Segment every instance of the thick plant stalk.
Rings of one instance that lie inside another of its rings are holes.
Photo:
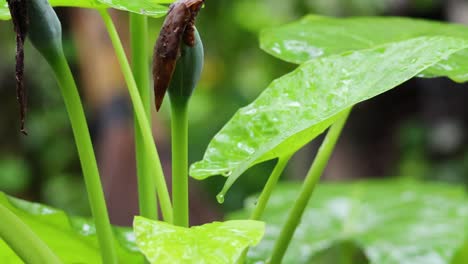
[[[46,244],[17,216],[2,204],[0,204],[0,214],[1,218],[0,231],[0,238],[5,241],[8,245],[25,263],[32,264],[61,264],[62,262]]]
[[[33,0],[28,2],[29,34],[29,38],[34,47],[43,55],[52,68],[58,81],[71,124],[79,156],[90,205],[95,225],[103,263],[115,264],[118,263],[117,256],[114,244],[115,242],[112,229],[110,223],[101,182],[91,139],[86,119],[77,87],[62,48],[62,38],[61,23],[47,0]]]
[[[130,20],[131,48],[132,66],[133,74],[138,87],[144,110],[148,121],[148,124],[151,128],[151,99],[149,69],[149,63],[147,53],[148,49],[147,34],[147,30],[148,24],[146,16],[130,13]],[[136,121],[137,120],[136,113],[134,113],[135,146],[138,184],[139,208],[140,215],[153,220],[158,220],[158,209],[157,205],[156,192],[153,175],[158,172],[152,170],[151,164],[152,160],[144,144],[143,133]]]
[[[154,49],[153,66],[153,77],[156,109],[159,110],[167,90],[170,96],[172,115],[171,125],[172,145],[172,179],[174,211],[174,224],[188,228],[189,223],[188,178],[188,126],[187,109],[189,100],[200,78],[204,62],[204,50],[200,36],[195,26],[196,17],[204,3],[204,0],[179,0],[172,4],[162,27]]]
[[[188,227],[189,223],[188,174],[188,107],[191,96],[199,81],[204,63],[204,53],[203,44],[196,28],[193,28],[193,46],[182,43],[180,49],[181,57],[177,60],[174,73],[171,80],[168,90],[171,106],[171,123],[172,157],[172,167],[174,215],[174,224],[181,226]]]
[[[172,182],[174,216],[174,224],[179,226],[188,227],[189,225],[189,214],[188,183],[188,103],[187,99],[179,101],[171,98],[171,134],[172,156]]]
[[[153,73],[155,97],[157,111],[161,105],[166,91],[169,93],[171,105],[172,176],[173,203],[174,223],[179,226],[188,227],[189,223],[188,174],[188,106],[191,96],[199,81],[204,63],[204,48],[199,34],[194,25],[197,14],[203,4],[204,0],[184,1],[176,1],[171,7],[165,20],[154,49]]]
[[[118,263],[115,247],[113,233],[108,214],[101,182],[91,139],[84,112],[76,85],[67,62],[63,54],[50,62],[56,75],[69,116],[82,168],[94,221],[96,225],[96,230],[102,255],[103,263]]]
[[[272,264],[280,264],[288,247],[296,229],[301,220],[304,211],[308,203],[316,185],[320,178],[329,160],[337,141],[348,118],[350,110],[346,110],[336,122],[336,123],[332,125],[327,134],[307,175],[303,184],[299,195],[296,201],[278,238],[274,247],[270,262]]]
[[[147,151],[151,158],[152,162],[151,161],[152,170],[156,172],[155,178],[155,182],[163,216],[164,220],[169,223],[172,223],[173,217],[172,207],[169,194],[163,172],[161,164],[152,135],[151,129],[147,118],[135,80],[133,76],[132,71],[116,29],[111,18],[105,9],[99,10],[100,14],[103,19],[112,42],[124,76],[133,105],[136,119],[141,130],[142,139]]]

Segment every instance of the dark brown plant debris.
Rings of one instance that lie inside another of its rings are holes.
[[[12,19],[13,24],[16,35],[16,68],[15,72],[16,76],[16,89],[17,97],[19,104],[20,108],[21,132],[26,135],[27,133],[25,129],[25,117],[27,108],[26,101],[26,97],[24,85],[24,44],[27,33],[28,25],[27,0],[7,0],[8,5]]]
[[[171,5],[169,11],[162,28],[154,49],[153,68],[154,87],[156,106],[156,110],[160,109],[162,102],[171,80],[175,69],[177,60],[180,56],[181,43],[184,43],[192,48],[195,44],[195,20],[198,13],[204,3],[204,0],[179,0]]]

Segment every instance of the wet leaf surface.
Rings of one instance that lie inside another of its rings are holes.
[[[449,57],[453,54],[467,47],[467,43],[461,39],[440,36],[438,37],[422,37],[384,45],[371,49],[354,51],[320,58],[306,62],[293,72],[274,81],[254,102],[238,111],[234,116],[211,141],[202,160],[191,166],[190,175],[197,179],[202,179],[215,175],[224,175],[229,177],[219,197],[222,202],[222,197],[239,176],[251,166],[263,161],[290,155],[315,138],[332,124],[338,114],[356,104],[385,92],[410,79],[435,64]]]
[[[387,181],[364,181],[351,184],[342,184],[325,183],[318,186],[306,210],[283,262],[292,264],[311,263],[311,259],[335,245],[346,242],[354,244],[363,251],[370,263],[381,264],[448,264],[467,239],[468,211],[466,192],[462,188],[449,185],[424,183]],[[280,231],[290,209],[298,194],[300,187],[299,183],[279,185],[274,192],[263,217],[267,223],[266,234],[261,243],[250,250],[248,263],[262,264],[271,254],[271,249]],[[234,219],[247,217],[253,209],[256,197],[251,197],[246,202],[246,209],[229,217]]]
[[[365,17],[337,18],[318,16],[308,16],[297,22],[276,28],[264,30],[261,35],[261,47],[270,54],[286,61],[299,64],[315,58],[357,50],[373,48],[386,44],[424,36],[445,36],[468,39],[468,26],[423,20],[395,17]],[[457,82],[463,82],[468,80],[468,50],[465,49],[450,56],[421,73],[427,77],[446,76]]]
[[[149,220],[142,217],[136,217],[134,223],[134,228],[137,239],[137,243],[140,249],[151,263],[166,264],[188,264],[203,263],[208,264],[231,263],[235,263],[245,248],[249,246],[256,245],[262,238],[264,231],[264,223],[259,221],[241,220],[222,222],[215,222],[201,226],[187,228],[175,226],[162,222]]]
[[[63,212],[53,208],[43,205],[29,202],[6,196],[5,194],[0,192],[0,203],[8,208],[25,222],[56,254],[65,263],[101,263],[101,258],[94,225],[91,221],[87,219],[70,217]],[[114,228],[115,237],[118,243],[116,243],[119,260],[123,263],[138,263],[142,261],[143,257],[139,252],[135,244],[135,237],[130,228]],[[0,259],[2,263],[15,264],[23,263],[10,248],[6,245],[4,241],[0,239]]]
[[[103,8],[114,8],[119,10],[131,12],[153,17],[160,17],[166,14],[168,9],[167,5],[160,5],[163,4],[170,4],[175,0],[134,0],[130,1],[126,0],[49,0],[52,6],[57,7],[76,7],[96,9]],[[0,20],[6,20],[11,19],[6,4],[6,0],[0,0]]]

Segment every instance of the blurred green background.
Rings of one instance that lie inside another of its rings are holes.
[[[290,22],[310,13],[337,16],[392,15],[417,17],[448,21],[459,21],[468,16],[468,7],[465,1],[421,0],[224,0],[208,1],[197,23],[205,45],[206,62],[202,80],[194,95],[190,108],[190,162],[201,159],[208,142],[238,108],[246,105],[262,92],[272,80],[293,70],[295,66],[275,59],[259,49],[258,36],[261,29]],[[468,118],[468,110],[464,105],[468,96],[468,91],[465,86],[442,79],[431,80],[412,80],[400,88],[358,106],[355,110],[325,176],[329,180],[346,180],[367,177],[389,177],[400,176],[467,184],[468,164],[468,152],[466,141]],[[26,85],[29,99],[27,121],[29,136],[19,134],[19,117],[14,85],[14,69],[15,39],[10,21],[1,21],[0,26],[0,191],[16,196],[52,205],[75,215],[90,215],[68,119],[57,86],[51,72],[44,61],[30,46],[26,46]],[[207,221],[239,208],[247,196],[260,190],[274,164],[270,162],[251,168],[231,190],[223,207],[216,204],[215,196],[225,180],[220,176],[197,184],[193,192],[206,198],[195,206],[210,204],[214,213],[199,220]],[[96,148],[101,148],[100,163],[118,162],[105,158],[113,143],[102,143],[102,138],[112,138],[113,122],[131,124],[132,116],[125,93],[117,87],[108,104],[96,104],[88,96],[85,103]],[[86,68],[95,66],[79,60],[76,39],[82,37],[70,29],[80,25],[76,15],[77,9],[61,8],[57,11],[64,26],[64,41],[67,55],[79,80],[80,74],[86,74]],[[317,143],[313,142],[297,154],[290,164],[283,179],[299,179],[303,177],[314,155]],[[170,155],[168,144],[169,116],[166,102],[155,126],[158,147],[167,169]],[[150,47],[154,43],[163,19],[153,19],[150,23]],[[135,200],[128,197],[129,204],[114,202],[112,196],[106,196],[113,209],[126,211],[122,207],[135,206]],[[110,212],[114,223],[127,224],[132,216]],[[130,187],[118,193],[122,200],[128,195],[134,197],[136,189]],[[135,170],[132,153],[127,153],[129,170]],[[122,26],[126,24],[126,14],[118,13],[116,17]],[[121,150],[131,152],[127,147]],[[133,131],[127,130],[129,137]],[[122,141],[115,144],[126,144]]]

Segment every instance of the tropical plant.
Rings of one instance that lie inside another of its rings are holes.
[[[154,263],[345,263],[462,263],[467,260],[466,233],[468,210],[465,191],[452,186],[402,180],[317,185],[354,105],[385,92],[414,77],[447,77],[458,82],[468,81],[468,29],[463,26],[411,19],[367,17],[341,19],[315,16],[308,16],[294,23],[262,31],[260,38],[262,49],[283,60],[300,65],[296,70],[272,82],[254,102],[240,109],[211,141],[202,160],[193,164],[189,169],[187,155],[188,142],[187,115],[191,95],[198,81],[203,64],[203,47],[200,35],[194,25],[203,0],[179,0],[168,10],[163,4],[173,1],[83,0],[79,1],[11,0],[4,3],[0,2],[0,18],[9,19],[11,15],[17,36],[17,87],[20,103],[23,107],[23,43],[27,34],[34,47],[44,56],[57,78],[68,113],[81,163],[93,219],[69,217],[59,210],[0,194],[0,258],[5,263],[134,263],[145,260]],[[107,28],[127,83],[135,114],[140,216],[135,217],[133,229],[111,227],[108,215],[89,133],[75,82],[62,49],[61,25],[50,4],[98,9]],[[257,164],[276,159],[276,164],[261,194],[246,201],[246,209],[230,216],[232,220],[188,228],[188,174],[199,180],[222,174],[228,179],[216,199],[222,204],[229,189],[247,169]],[[147,17],[159,17],[169,12],[155,49],[154,66],[156,105],[158,109],[167,89],[172,110],[173,188],[171,201],[150,127],[150,82],[147,49]],[[303,183],[276,184],[292,155],[326,130],[326,135]],[[111,7],[131,12],[130,17],[132,67],[128,61],[113,22],[105,9]],[[162,217],[158,216],[157,203],[161,206]]]

